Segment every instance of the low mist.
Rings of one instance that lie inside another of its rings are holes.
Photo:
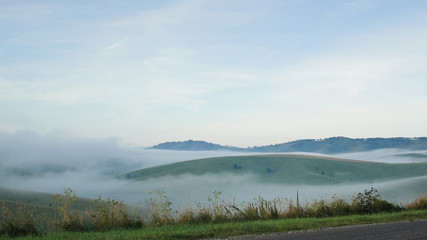
[[[157,189],[165,191],[169,199],[175,204],[185,201],[192,203],[199,202],[205,203],[214,191],[222,191],[221,198],[227,201],[248,201],[260,196],[266,199],[281,198],[296,199],[297,190],[302,201],[310,201],[314,199],[329,199],[334,195],[347,199],[366,189],[373,187],[379,190],[381,194],[386,200],[405,203],[414,199],[423,193],[427,192],[427,177],[422,177],[383,182],[315,186],[303,185],[284,185],[260,183],[255,177],[249,174],[236,176],[229,174],[194,176],[196,175],[187,175],[176,177],[166,177],[139,182],[117,179],[119,175],[144,168],[181,161],[211,157],[249,154],[253,153],[202,151],[173,151],[120,147],[118,139],[86,139],[74,138],[57,135],[40,135],[26,131],[13,133],[0,132],[0,186],[17,189],[53,193],[62,193],[65,187],[71,187],[81,197],[97,198],[99,196],[122,200],[131,204],[139,204],[149,197],[149,193]],[[346,158],[358,160],[398,163],[426,161],[425,158],[400,157],[395,155],[415,152],[390,149],[359,153],[353,153],[334,155],[332,157]],[[425,154],[427,151],[419,151],[415,153]]]

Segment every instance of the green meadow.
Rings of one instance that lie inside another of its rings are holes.
[[[331,184],[365,182],[384,181],[407,178],[423,176],[427,175],[427,163],[411,163],[393,164],[342,159],[326,157],[297,155],[289,155],[262,155],[221,157],[193,160],[164,165],[140,170],[132,172],[122,175],[123,178],[141,181],[155,178],[159,178],[167,176],[179,176],[187,174],[197,175],[212,174],[233,174],[237,175],[252,174],[258,181],[271,183],[290,184],[324,185]]]

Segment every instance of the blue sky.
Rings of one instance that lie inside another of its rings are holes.
[[[334,136],[362,137],[427,136],[427,14],[427,1],[318,1],[276,0],[261,1],[239,0],[185,1],[50,1],[0,0],[0,131],[30,130],[42,134],[58,133],[87,138],[100,138],[119,137],[124,144],[149,146],[164,141],[195,139],[242,147],[277,143],[304,138],[322,138]]]

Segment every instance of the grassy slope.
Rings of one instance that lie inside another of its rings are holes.
[[[9,201],[18,202],[38,206],[48,207],[52,206],[53,202],[54,196],[53,194],[42,193],[16,190],[2,187],[0,187],[0,200],[2,201],[6,201],[11,202]]]
[[[258,177],[260,181],[279,183],[329,184],[352,182],[369,182],[421,176],[427,175],[427,163],[395,164],[378,163],[348,160],[314,156],[292,155],[255,155],[253,156],[236,156],[211,158],[187,161],[154,167],[140,170],[123,175],[124,178],[136,180],[146,180],[150,178],[157,178],[170,175],[175,176],[187,174],[193,174],[197,175],[226,173],[239,174],[249,173],[254,174]]]
[[[393,156],[400,157],[416,158],[421,159],[427,159],[427,155],[426,154],[416,153],[408,153],[406,154],[398,154]]]
[[[410,220],[427,219],[427,210],[418,210],[416,211],[407,211],[395,213],[378,214],[370,215],[358,215],[341,217],[325,218],[304,218],[271,220],[265,220],[238,222],[234,222],[215,224],[169,225],[132,230],[121,230],[105,232],[94,232],[82,233],[62,232],[49,234],[41,238],[30,236],[16,239],[87,239],[95,240],[98,239],[186,239],[197,239],[217,237],[225,238],[225,237],[249,234],[256,234],[282,232],[311,229],[319,229],[333,227],[363,224],[380,223]],[[0,239],[10,239],[6,237],[0,235]]]
[[[0,207],[5,206],[10,209],[14,209],[17,205],[27,207],[27,209],[31,210],[35,213],[41,212],[48,213],[48,215],[56,213],[57,202],[55,199],[55,194],[43,193],[27,191],[23,191],[0,187]],[[85,210],[94,208],[93,200],[79,198],[77,202],[71,205],[72,210]]]

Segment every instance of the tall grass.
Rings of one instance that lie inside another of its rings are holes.
[[[425,196],[422,196],[414,201],[406,205],[406,208],[409,209],[413,210],[418,209],[427,209],[427,194],[423,195]]]
[[[16,236],[31,235],[42,235],[48,232],[59,231],[83,232],[88,231],[108,231],[114,229],[134,229],[146,227],[165,225],[210,223],[237,222],[255,220],[298,218],[322,218],[353,215],[359,215],[386,212],[394,212],[409,209],[427,209],[427,194],[405,206],[398,206],[380,198],[377,190],[372,188],[356,195],[349,203],[343,199],[334,197],[329,200],[314,200],[310,202],[300,202],[298,192],[296,202],[291,199],[277,198],[270,200],[265,199],[260,196],[248,202],[226,201],[221,198],[221,192],[215,190],[208,200],[208,204],[197,203],[195,207],[189,206],[180,207],[176,210],[172,208],[172,202],[169,201],[165,192],[158,190],[151,193],[149,197],[150,215],[149,219],[139,214],[132,214],[124,203],[114,200],[99,198],[93,201],[93,208],[80,211],[76,211],[73,205],[77,202],[78,198],[75,192],[67,187],[63,193],[55,196],[57,214],[55,218],[37,217],[32,216],[31,209],[22,206],[12,210],[3,206],[0,212],[0,235]]]
[[[18,205],[13,211],[5,207],[1,207],[0,222],[0,235],[7,235],[13,237],[23,236],[28,235],[42,235],[42,229],[36,225],[36,221],[33,216],[30,212],[25,205]]]

